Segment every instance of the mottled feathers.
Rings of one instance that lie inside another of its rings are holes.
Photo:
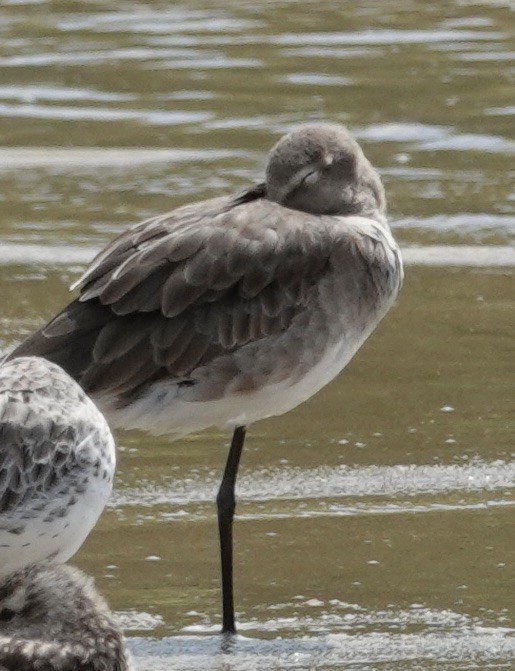
[[[74,567],[41,563],[16,572],[0,583],[0,670],[5,671],[129,671],[130,663],[124,644],[121,629],[115,621],[106,604],[95,588],[91,579]]]
[[[114,445],[112,436],[103,417],[81,388],[54,363],[34,357],[12,359],[0,366],[0,528],[6,520],[21,519],[20,515],[57,499],[67,488],[78,487],[84,474],[93,473],[97,465],[114,469]]]

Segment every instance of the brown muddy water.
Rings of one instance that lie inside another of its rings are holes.
[[[393,232],[403,247],[407,277],[398,304],[340,377],[316,397],[288,415],[253,425],[243,457],[236,525],[236,602],[241,635],[227,645],[220,638],[218,558],[214,498],[229,438],[225,432],[208,432],[173,443],[141,434],[119,434],[119,474],[110,507],[74,561],[94,576],[125,626],[139,669],[309,670],[458,670],[515,668],[514,386],[515,80],[515,8],[512,2],[468,0],[430,2],[377,0],[147,2],[6,0],[0,5],[0,348],[8,349],[69,301],[68,287],[99,248],[133,222],[189,201],[239,189],[260,178],[267,151],[280,134],[307,120],[332,119],[348,124],[385,180]]]

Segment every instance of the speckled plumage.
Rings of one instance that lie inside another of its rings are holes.
[[[3,363],[0,367],[0,578],[23,566],[47,559],[64,562],[78,549],[98,518],[111,491],[115,465],[115,451],[113,438],[103,416],[77,383],[55,364],[37,357],[22,357]]]
[[[114,620],[106,604],[95,588],[92,580],[76,568],[65,565],[54,565],[43,562],[17,571],[0,581],[0,671],[129,671],[130,662],[124,646],[122,632]]]

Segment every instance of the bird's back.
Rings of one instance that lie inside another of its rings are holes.
[[[100,405],[114,425],[160,433],[181,434],[215,425],[235,425],[288,411],[320,389],[340,371],[372,331],[394,301],[402,281],[402,262],[384,216],[384,191],[378,175],[346,130],[331,123],[301,128],[282,139],[270,153],[266,182],[237,195],[195,203],[151,219],[120,235],[99,254],[76,286],[81,294],[50,323],[19,346],[13,355],[36,354],[49,358],[67,370]]]
[[[362,217],[333,217],[299,213],[259,197],[238,202],[218,198],[213,205],[186,207],[123,234],[94,261],[79,283],[81,294],[63,312],[16,350],[15,355],[32,352],[49,358],[68,370],[97,401],[114,424],[164,433],[186,433],[215,424],[246,422],[287,411],[314,393],[339,372],[388,309],[396,295],[403,275],[398,250],[385,225]]]

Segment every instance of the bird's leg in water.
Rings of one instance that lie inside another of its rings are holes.
[[[234,613],[233,580],[233,539],[232,528],[236,503],[235,498],[235,486],[240,459],[244,443],[246,431],[246,426],[238,426],[234,431],[228,456],[222,480],[217,497],[218,520],[221,558],[223,615],[222,633],[236,633]]]

